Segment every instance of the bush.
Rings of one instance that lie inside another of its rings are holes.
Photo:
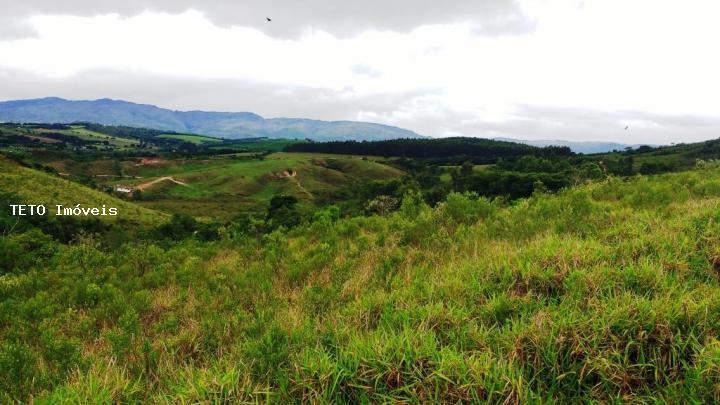
[[[276,229],[280,227],[292,228],[300,224],[302,217],[296,206],[298,202],[297,198],[293,196],[279,195],[273,197],[270,202],[266,217],[266,221],[270,228],[271,229]]]
[[[471,224],[476,222],[481,219],[486,218],[492,214],[495,210],[494,204],[486,198],[480,197],[475,193],[460,193],[454,192],[449,194],[444,202],[439,205],[437,209],[441,216],[450,222],[460,224]]]

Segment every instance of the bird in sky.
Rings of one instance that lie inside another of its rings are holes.
[[[627,126],[626,125],[625,130],[628,130],[629,126]]]
[[[272,21],[272,19],[268,17],[266,17],[267,21],[270,22]]]

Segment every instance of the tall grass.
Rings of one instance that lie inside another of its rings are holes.
[[[0,386],[4,401],[71,402],[314,402],[490,402],[495,403],[560,402],[711,402],[720,400],[720,210],[720,171],[709,170],[651,177],[607,180],[552,195],[541,193],[512,205],[457,193],[433,209],[414,196],[406,198],[399,212],[389,216],[324,221],[257,239],[228,239],[208,244],[189,240],[165,250],[153,245],[128,244],[113,252],[102,251],[89,240],[58,248],[55,254],[20,272],[0,276]]]

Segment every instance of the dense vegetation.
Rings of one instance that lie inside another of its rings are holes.
[[[34,399],[39,402],[312,401],[472,401],[517,402],[562,400],[709,402],[717,399],[720,362],[720,284],[718,273],[720,173],[715,169],[625,180],[614,178],[553,194],[539,193],[512,206],[467,194],[454,193],[433,209],[414,193],[406,195],[398,211],[389,215],[340,219],[331,210],[319,211],[311,222],[256,238],[224,228],[218,241],[202,241],[192,236],[172,244],[126,243],[109,251],[95,236],[86,235],[69,244],[56,243],[36,230],[3,232],[3,243],[30,253],[20,264],[7,266],[0,277],[0,369],[0,388],[5,401]],[[293,201],[277,201],[276,211]]]
[[[399,402],[696,402],[720,402],[720,165],[712,142],[587,156],[520,146],[516,155],[496,156],[480,166],[471,155],[362,157],[329,153],[271,152],[292,142],[253,140],[254,150],[224,154],[207,152],[218,143],[199,136],[83,126],[3,126],[0,165],[0,402],[74,403]],[[109,205],[121,208],[119,217],[16,217],[9,210],[10,203]],[[146,187],[129,197],[107,187],[118,184]],[[108,142],[95,150],[77,140]],[[179,142],[196,148],[164,147],[162,142]]]
[[[468,159],[477,164],[487,164],[494,163],[499,158],[515,158],[527,155],[550,156],[568,156],[572,154],[568,147],[552,147],[538,148],[521,144],[477,138],[444,138],[442,139],[402,139],[370,142],[344,141],[318,143],[312,142],[293,144],[286,147],[286,151],[297,152],[332,153],[339,154],[418,158],[439,158],[434,161],[457,161],[457,159]]]

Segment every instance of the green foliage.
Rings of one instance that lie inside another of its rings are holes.
[[[654,162],[645,162],[641,164],[639,169],[639,173],[646,175],[661,173],[671,171],[673,167],[664,163]]]
[[[495,204],[487,199],[480,197],[474,193],[459,193],[453,192],[448,195],[444,203],[439,206],[438,211],[450,221],[459,224],[471,225],[481,219],[487,218],[495,212],[496,208]]]
[[[299,224],[302,220],[301,216],[296,207],[298,200],[295,196],[280,195],[272,197],[266,216],[266,221],[272,230],[280,227],[291,228]]]
[[[169,222],[161,225],[154,230],[153,234],[156,239],[168,239],[178,241],[193,236],[201,240],[212,240],[220,238],[218,224],[212,223],[207,224],[198,222],[195,218],[188,215],[182,214],[174,214],[171,218]]]
[[[32,352],[31,348],[20,342],[13,342],[3,341],[0,345],[0,389],[7,401],[10,398],[23,398],[29,392],[33,390],[33,385],[34,381],[39,374],[39,370],[34,366],[36,359]]]
[[[365,209],[368,213],[384,216],[398,208],[399,204],[398,200],[390,196],[385,195],[381,195],[367,203]]]
[[[306,402],[329,403],[548,403],[552,402],[717,403],[720,383],[720,246],[720,172],[711,165],[681,173],[615,178],[609,162],[572,162],[540,157],[503,162],[504,167],[457,169],[454,181],[468,189],[448,190],[432,205],[426,191],[441,187],[442,168],[421,169],[400,180],[359,184],[345,204],[327,204],[313,211],[297,196],[278,192],[268,196],[262,214],[244,215],[221,224],[179,214],[137,230],[121,222],[106,230],[62,224],[72,238],[60,238],[43,222],[17,224],[6,212],[0,218],[0,401],[50,403],[289,403]],[[396,201],[372,212],[383,215],[346,215],[374,200]],[[112,235],[111,229],[119,229],[129,235]],[[4,194],[8,202],[18,195]]]
[[[697,159],[695,164],[696,168],[701,169],[715,169],[720,168],[720,159],[711,159],[705,160],[701,159]]]
[[[336,222],[340,219],[340,211],[339,207],[335,206],[329,206],[325,208],[317,211],[313,215],[313,222],[322,224],[326,225],[330,225]]]
[[[430,139],[398,139],[368,142],[346,141],[315,143],[316,142],[292,144],[285,149],[291,152],[304,152],[361,155],[406,157],[411,158],[437,158],[443,160],[450,159],[454,161],[461,159],[459,163],[465,162],[469,156],[472,162],[479,164],[493,163],[497,158],[520,157],[524,155],[551,156],[569,156],[573,154],[568,147],[552,147],[538,148],[522,144],[477,138],[469,138],[458,137],[454,138]]]

